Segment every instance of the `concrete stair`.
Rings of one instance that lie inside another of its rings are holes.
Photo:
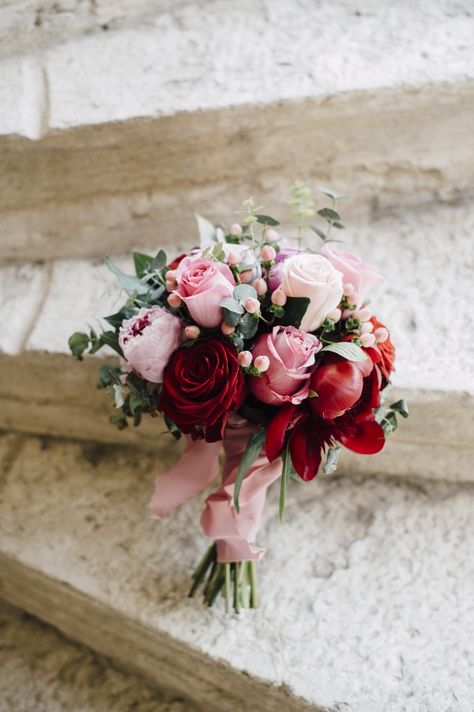
[[[7,712],[133,712],[192,712],[195,708],[188,703],[175,697],[168,699],[154,688],[145,684],[143,679],[116,669],[111,661],[67,639],[57,631],[29,615],[2,602],[0,606],[0,690],[0,712]]]

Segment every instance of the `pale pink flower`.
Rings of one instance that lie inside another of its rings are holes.
[[[219,303],[226,297],[231,296],[236,283],[231,271],[226,264],[205,258],[186,257],[182,260],[176,271],[176,280],[178,284],[174,294],[180,297],[185,304],[193,320],[200,326],[210,328],[218,327],[222,321],[222,309]]]
[[[349,301],[359,307],[362,305],[370,287],[374,284],[383,282],[383,278],[375,272],[369,264],[362,259],[355,255],[346,251],[340,249],[331,243],[325,243],[321,248],[319,253],[328,259],[334,267],[343,274],[343,280],[346,287],[352,287],[354,296]]]

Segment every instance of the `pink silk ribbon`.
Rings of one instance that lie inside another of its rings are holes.
[[[225,459],[220,487],[207,498],[201,521],[203,533],[217,543],[217,558],[220,563],[261,559],[265,550],[254,546],[250,543],[256,538],[260,525],[268,487],[281,475],[281,459],[271,463],[261,453],[248,471],[242,483],[239,498],[240,512],[236,511],[233,501],[234,485],[239,465],[250,435],[255,431],[255,426],[240,418],[234,417],[230,420],[224,436],[224,449]],[[150,504],[151,511],[158,517],[164,517],[172,510],[192,497],[213,481],[218,472],[218,457],[223,442],[207,443],[202,440],[193,441],[187,437],[187,446],[179,461],[165,473],[156,477],[154,496]]]

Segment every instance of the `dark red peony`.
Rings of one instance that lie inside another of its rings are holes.
[[[231,343],[215,338],[199,341],[191,347],[181,347],[173,353],[165,369],[160,404],[161,411],[176,424],[182,432],[192,435],[193,439],[204,438],[208,442],[214,442],[222,439],[228,418],[239,408],[245,397],[244,376],[239,366],[237,352]]]
[[[381,356],[381,359],[378,365],[382,374],[383,382],[383,388],[389,382],[391,374],[394,369],[395,354],[396,354],[394,345],[391,341],[389,333],[387,329],[388,336],[387,339],[376,344]],[[378,321],[373,315],[370,320],[374,327],[374,331],[381,328],[386,329],[385,325]]]
[[[366,349],[366,361],[352,362],[329,353],[313,372],[310,385],[316,396],[307,400],[299,407],[291,404],[280,409],[269,425],[266,441],[266,452],[270,461],[274,460],[288,443],[293,464],[298,475],[305,481],[313,479],[317,474],[325,447],[340,443],[348,449],[361,454],[373,454],[381,450],[385,442],[382,428],[375,420],[374,411],[380,404],[381,373],[376,362],[381,358],[374,349]]]

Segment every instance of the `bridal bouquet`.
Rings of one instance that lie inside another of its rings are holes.
[[[137,426],[143,414],[161,415],[172,436],[186,438],[185,451],[176,465],[157,478],[150,510],[160,518],[213,482],[219,471],[218,455],[223,447],[224,459],[220,484],[207,498],[201,521],[203,532],[213,543],[194,573],[190,596],[202,586],[208,606],[222,593],[228,608],[256,607],[258,603],[255,562],[265,553],[256,543],[268,486],[279,479],[279,510],[283,519],[287,489],[291,480],[309,482],[322,470],[333,473],[342,447],[361,454],[375,454],[383,448],[386,435],[397,427],[397,414],[408,415],[404,400],[384,409],[381,394],[389,382],[395,353],[387,328],[374,316],[366,298],[370,287],[382,280],[364,260],[340,248],[329,232],[343,229],[338,209],[340,197],[330,191],[322,191],[333,203],[316,212],[307,187],[296,183],[289,200],[296,228],[286,240],[276,231],[278,220],[259,212],[252,199],[245,200],[239,221],[224,230],[197,216],[201,245],[169,261],[163,249],[155,256],[134,252],[135,276],[126,275],[109,259],[105,260],[129,297],[119,312],[104,318],[113,329],[73,334],[68,341],[72,352],[80,360],[85,351],[95,352],[109,345],[121,356],[120,365],[101,365],[99,385],[109,390],[118,412],[110,418],[121,429],[131,420]],[[311,224],[317,219],[324,221],[324,228]],[[314,238],[301,245],[309,232]]]

